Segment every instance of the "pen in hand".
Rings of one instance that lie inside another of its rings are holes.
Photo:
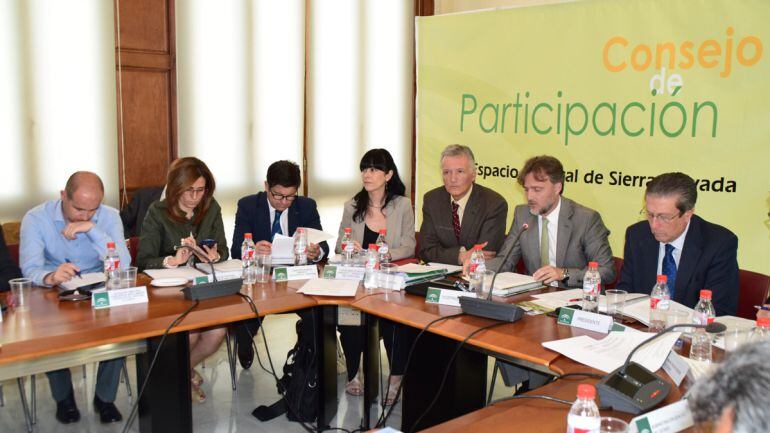
[[[75,274],[77,277],[82,279],[82,276],[80,271],[75,271]],[[70,259],[66,258],[65,257],[65,262],[71,264],[72,264],[72,261]]]

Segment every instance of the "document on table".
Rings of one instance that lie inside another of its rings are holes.
[[[143,272],[154,279],[180,278],[184,278],[191,282],[197,277],[203,276],[207,275],[194,267],[180,267],[169,269],[147,269]]]
[[[633,349],[643,342],[658,334],[642,332],[611,332],[599,341],[585,335],[542,343],[544,347],[557,352],[578,362],[608,373],[622,366]],[[673,346],[679,337],[680,333],[674,332],[663,336],[645,346],[635,353],[631,360],[654,372],[661,368]]]
[[[92,273],[83,273],[81,278],[76,276],[70,280],[66,282],[60,284],[60,286],[68,290],[73,290],[77,288],[92,284],[106,281],[105,273],[101,272],[94,272]]]
[[[214,268],[217,273],[221,272],[225,272],[242,271],[242,264],[241,260],[237,259],[231,259],[226,261],[217,263],[214,264]],[[207,263],[197,263],[196,266],[198,269],[206,273],[211,273],[211,266]]]
[[[360,283],[356,280],[344,280],[332,279],[314,278],[312,279],[308,279],[298,291],[298,293],[302,293],[307,295],[322,296],[336,296],[351,297],[355,296]]]
[[[462,271],[462,266],[447,264],[440,263],[436,262],[430,262],[427,266],[434,268],[441,268],[445,269],[448,274],[449,274]]]
[[[756,324],[755,321],[733,316],[721,316],[715,318],[715,321],[725,325],[729,331],[739,329],[744,331],[744,338],[747,337]],[[719,333],[714,336],[712,343],[717,347],[724,350],[725,348],[725,338],[724,333]]]
[[[534,300],[532,302],[543,307],[553,310],[564,306],[581,302],[582,298],[582,289],[568,289],[570,290],[565,290],[533,295]]]
[[[625,306],[623,313],[626,316],[633,318],[647,326],[650,326],[650,314],[651,308],[649,302],[643,302],[639,301]],[[685,306],[674,301],[670,301],[669,310],[674,310],[672,309],[687,311],[691,316],[693,310]]]
[[[287,260],[290,260],[290,263],[293,263],[294,256],[293,249],[294,246],[293,237],[285,236],[281,234],[276,234],[272,242],[271,250],[272,262],[274,264],[288,264]]]

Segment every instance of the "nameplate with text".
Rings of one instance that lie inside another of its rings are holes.
[[[679,387],[681,383],[686,376],[689,370],[689,364],[680,356],[672,349],[662,367],[665,372],[669,375],[677,387]]]
[[[239,271],[230,271],[218,272],[216,273],[217,281],[225,281],[230,280],[237,279],[242,277],[242,271],[238,270]],[[196,276],[192,281],[193,285],[215,282],[212,274],[206,274],[208,275]]]
[[[454,290],[429,287],[426,294],[425,303],[432,303],[460,307],[459,297],[476,297],[475,292],[467,292]]]
[[[277,282],[318,278],[318,270],[316,265],[307,265],[303,266],[283,267],[273,268],[273,279]]]
[[[146,286],[140,286],[138,287],[108,290],[104,289],[92,290],[92,308],[99,309],[109,308],[119,306],[136,304],[148,302],[148,298]]]
[[[348,280],[363,281],[365,274],[365,268],[363,267],[332,265],[325,265],[323,272],[323,279],[335,279]]]
[[[559,309],[558,323],[588,330],[604,333],[608,333],[614,322],[612,317],[610,316],[563,307]]]
[[[641,433],[674,433],[679,432],[693,426],[693,419],[686,400],[681,400],[677,402],[663,407],[632,419],[630,425],[630,432]]]

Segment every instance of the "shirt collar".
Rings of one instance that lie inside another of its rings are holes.
[[[473,184],[472,182],[471,186],[464,196],[459,199],[460,200],[456,200],[450,195],[450,203],[457,203],[460,207],[464,209],[468,201],[473,189]]]
[[[560,210],[561,202],[561,198],[559,195],[558,201],[555,207],[552,212],[551,212],[546,216],[545,217],[551,225],[558,224]],[[542,218],[542,214],[540,217]]]

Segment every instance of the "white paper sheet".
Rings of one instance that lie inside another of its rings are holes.
[[[331,239],[334,237],[333,235],[320,230],[315,229],[313,228],[303,227],[307,235],[308,243],[317,244]]]
[[[192,282],[194,278],[207,275],[196,268],[188,267],[177,267],[179,268],[167,269],[147,269],[143,272],[154,279],[177,278],[184,278]]]
[[[624,306],[624,315],[633,318],[642,323],[648,326],[650,325],[650,312],[651,308],[649,302],[640,301]],[[670,301],[669,310],[673,309],[687,311],[691,316],[693,310],[685,306],[674,301]]]
[[[60,284],[60,286],[68,290],[73,290],[79,287],[85,286],[91,284],[107,281],[106,280],[105,274],[101,272],[94,272],[92,273],[83,273],[80,277],[74,276],[70,281],[66,282]]]
[[[757,325],[755,321],[734,316],[721,316],[715,318],[715,321],[724,324],[728,330],[737,329],[745,330],[745,336]],[[712,342],[717,347],[724,350],[725,348],[725,343],[724,332],[716,335]]]
[[[608,373],[622,366],[628,356],[635,347],[658,334],[641,332],[636,333],[630,332],[611,332],[599,341],[587,336],[582,336],[541,343],[544,347],[553,350],[578,362]],[[681,333],[673,332],[658,339],[642,348],[633,356],[631,360],[654,372],[661,368],[673,346]]]
[[[431,262],[427,265],[434,268],[442,268],[446,270],[448,274],[449,273],[459,272],[462,271],[462,266],[447,264],[440,263],[436,262]]]
[[[298,291],[300,293],[317,296],[355,296],[359,285],[359,281],[315,278],[306,281]]]
[[[241,260],[237,259],[231,259],[226,261],[213,264],[217,273],[224,272],[242,271],[242,264]],[[196,266],[198,269],[208,274],[211,270],[209,264],[205,263],[197,263]]]
[[[272,242],[271,251],[272,260],[274,264],[282,264],[281,260],[291,259],[293,264],[293,237],[285,236],[281,234],[276,234]]]

